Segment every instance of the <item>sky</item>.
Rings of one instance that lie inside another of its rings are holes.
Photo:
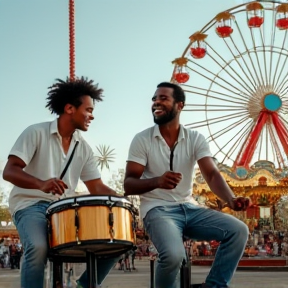
[[[96,104],[94,113],[95,119],[90,126],[89,131],[82,134],[95,152],[98,145],[108,145],[115,150],[115,161],[111,166],[109,173],[125,167],[130,143],[135,134],[153,125],[151,110],[151,99],[159,82],[170,81],[174,65],[170,62],[180,56],[189,42],[189,36],[199,30],[220,12],[244,2],[239,0],[141,0],[75,0],[76,64],[76,76],[85,76],[95,80],[104,91],[104,101]],[[35,123],[49,121],[55,118],[45,107],[48,88],[58,78],[65,79],[69,74],[68,0],[0,0],[0,100],[0,129],[1,133],[0,152],[0,170],[4,166],[10,150],[19,135],[26,127]],[[187,112],[182,122],[192,122],[194,117]]]

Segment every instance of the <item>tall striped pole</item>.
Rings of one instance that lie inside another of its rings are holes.
[[[74,0],[69,0],[69,60],[70,76],[70,80],[74,80],[75,78],[75,7]]]

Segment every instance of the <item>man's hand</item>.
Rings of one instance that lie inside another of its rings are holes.
[[[182,175],[183,174],[170,171],[168,171],[163,174],[163,175],[158,178],[158,187],[164,189],[173,189],[179,184],[182,179]]]
[[[52,178],[45,181],[42,181],[42,185],[40,186],[40,190],[46,193],[52,193],[53,195],[57,194],[62,195],[68,187],[62,180],[56,178]]]
[[[248,197],[244,197],[241,196],[233,198],[227,203],[229,208],[233,209],[235,211],[246,211],[246,209],[252,205],[252,202],[250,198]]]

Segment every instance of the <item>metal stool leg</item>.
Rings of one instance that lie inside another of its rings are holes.
[[[180,287],[183,288],[190,288],[191,282],[191,267],[190,262],[183,259],[183,261],[180,270]]]
[[[96,272],[97,266],[97,259],[94,253],[90,252],[86,252],[86,258],[88,281],[88,287],[91,288],[96,288],[97,286],[97,270]]]
[[[63,262],[54,259],[53,264],[53,288],[57,288],[57,283],[63,283]]]
[[[150,260],[150,288],[154,288],[155,286],[155,260],[151,259]]]

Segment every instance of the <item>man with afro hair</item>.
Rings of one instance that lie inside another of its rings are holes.
[[[93,114],[95,101],[102,101],[102,90],[90,80],[84,77],[80,78],[63,80],[59,79],[49,88],[46,107],[54,114],[58,116],[54,121],[35,124],[30,126],[23,131],[16,141],[9,154],[7,163],[3,172],[3,178],[14,185],[9,198],[9,208],[18,231],[24,250],[23,263],[21,269],[21,288],[43,288],[44,272],[48,251],[48,235],[46,211],[51,202],[58,200],[60,197],[73,196],[79,179],[83,181],[92,195],[111,195],[115,197],[116,193],[102,182],[100,173],[97,168],[97,160],[91,148],[81,135],[80,131],[87,131],[91,122],[94,118]],[[97,272],[100,284],[118,259],[110,259],[99,263]],[[59,177],[75,147],[74,156],[63,178]],[[81,285],[85,286],[84,282],[88,280],[85,272],[81,278]],[[62,287],[62,283],[58,283],[58,287]]]

